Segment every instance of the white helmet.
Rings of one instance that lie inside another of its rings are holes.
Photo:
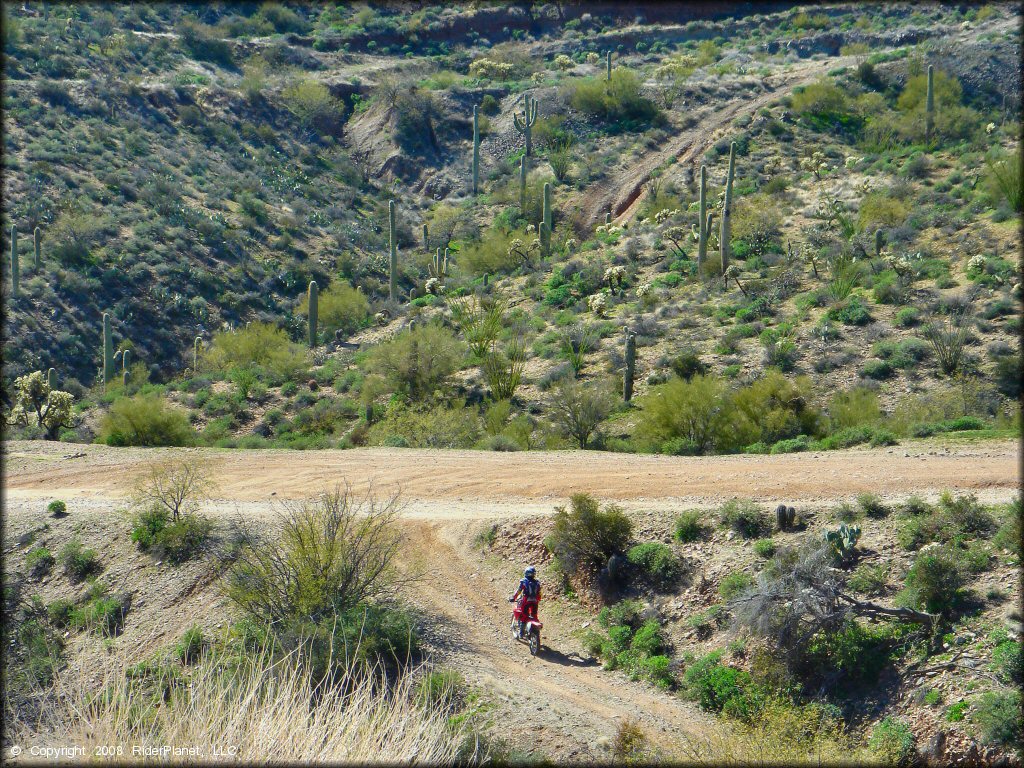
[[[524,573],[524,577],[529,578],[533,577],[536,573],[536,569],[534,566],[530,566],[525,569]]]

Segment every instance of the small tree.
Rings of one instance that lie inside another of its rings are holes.
[[[166,510],[176,522],[181,515],[193,514],[197,511],[202,500],[208,498],[215,486],[207,466],[197,459],[188,458],[151,464],[137,481],[132,496],[134,505],[148,507],[156,506]]]
[[[632,535],[633,526],[620,507],[611,503],[601,510],[598,501],[589,494],[578,493],[571,496],[569,510],[563,506],[557,507],[551,535],[545,542],[548,548],[554,555],[564,573],[571,574],[582,568],[602,568],[612,555],[623,553]]]
[[[441,386],[450,374],[459,368],[465,353],[465,347],[449,330],[438,324],[431,323],[417,326],[409,331],[398,334],[391,340],[376,347],[370,355],[370,365],[388,378],[396,388],[407,393],[412,400],[423,400]]]
[[[14,382],[15,403],[10,416],[10,422],[14,424],[27,424],[30,418],[34,418],[37,425],[44,430],[46,439],[55,440],[60,429],[73,427],[75,423],[72,413],[74,398],[70,393],[51,389],[44,375],[40,370],[18,378]]]
[[[610,413],[617,401],[616,395],[602,383],[584,384],[571,377],[562,382],[554,392],[551,401],[554,421],[564,432],[575,440],[581,449],[587,448],[599,425]]]

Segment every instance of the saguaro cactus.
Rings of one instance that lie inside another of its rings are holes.
[[[34,245],[35,267],[37,271],[41,268],[41,232],[39,227],[35,227],[34,232]]]
[[[424,222],[422,226],[423,242],[423,246],[425,250],[429,251],[429,238],[428,225]]]
[[[202,344],[202,338],[198,336],[194,338],[193,361],[193,375],[198,374],[198,359]]]
[[[393,302],[396,298],[396,286],[398,262],[397,253],[396,221],[395,214],[395,204],[392,199],[389,203],[389,234],[390,250],[389,273],[389,297]]]
[[[551,204],[551,183],[545,182],[543,189],[543,214],[544,222],[550,232],[553,228],[553,218]]]
[[[730,255],[731,214],[732,198],[732,189],[735,167],[735,142],[731,142],[730,147],[728,173],[722,215],[720,242],[721,266],[723,275],[727,269]]]
[[[700,170],[699,205],[699,221],[697,266],[699,271],[706,258],[707,254],[707,244],[709,231],[707,225],[707,207],[706,203],[707,187],[707,170],[705,165],[701,165]]]
[[[884,243],[883,233],[881,229],[876,229],[874,239],[876,257],[880,256],[881,251]]]
[[[106,386],[112,379],[114,374],[114,354],[110,318],[109,313],[104,313],[102,317],[102,332],[103,376],[103,382]]]
[[[526,93],[523,98],[523,103],[524,107],[521,120],[519,113],[513,113],[513,119],[515,128],[524,135],[525,143],[525,152],[526,156],[531,155],[532,147],[532,128],[536,121],[538,110],[538,105],[536,100]]]
[[[526,215],[526,189],[527,167],[527,159],[525,155],[521,158],[519,180],[520,188],[520,201],[521,215]]]
[[[606,82],[610,82],[611,78],[612,66],[612,51],[609,49],[606,53]]]
[[[55,368],[48,368],[47,377],[47,384],[51,391],[57,390],[57,376]]]
[[[633,392],[635,369],[635,357],[636,351],[635,334],[630,333],[626,335],[625,348],[625,369],[623,387],[623,399],[628,404],[631,400]]]
[[[537,226],[539,239],[541,246],[541,252],[544,257],[548,256],[550,252],[550,241],[551,231],[544,219],[542,218]]]
[[[478,106],[474,104],[473,111],[473,153],[472,162],[473,194],[478,195],[479,179],[479,156],[480,140],[478,114]]]
[[[605,215],[605,225],[610,225],[612,221],[612,214],[610,209]]]
[[[933,66],[929,65],[927,71],[927,86],[925,115],[926,119],[926,142],[931,142],[934,126],[934,83]]]
[[[130,349],[125,349],[122,354],[121,360],[122,362],[122,371],[128,371],[130,364]]]
[[[318,283],[314,280],[309,282],[308,289],[308,344],[311,349],[315,348],[317,344],[318,308]]]
[[[10,230],[11,250],[11,268],[12,296],[18,296],[20,287],[20,278],[19,259],[17,247],[17,231],[16,226],[12,225]]]

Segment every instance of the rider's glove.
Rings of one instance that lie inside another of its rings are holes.
[[[514,602],[514,597],[509,597],[508,600],[510,602]]]

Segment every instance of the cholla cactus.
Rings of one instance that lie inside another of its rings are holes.
[[[575,62],[567,55],[561,54],[556,56],[553,63],[556,68],[563,71],[567,71],[575,67]]]
[[[536,226],[533,224],[528,224],[525,230],[527,234],[534,234],[536,231]]]
[[[829,170],[826,157],[821,151],[815,151],[808,157],[802,158],[800,164],[801,169],[812,172],[817,180],[820,180],[823,174]]]
[[[470,64],[469,73],[471,77],[482,79],[499,80],[503,80],[508,79],[512,74],[515,68],[512,64],[495,61],[487,58],[482,58]]]
[[[570,238],[565,241],[565,248],[568,253],[573,253],[578,246],[578,241],[574,238]]]
[[[657,212],[654,217],[655,222],[659,224],[663,223],[669,219],[675,217],[681,213],[680,209],[664,209]]]
[[[979,254],[977,254],[970,259],[967,263],[967,272],[979,271],[979,272],[983,270],[986,264],[986,256]]]
[[[427,294],[439,295],[444,291],[444,287],[440,279],[433,277],[427,280],[425,284],[425,290]]]
[[[522,263],[526,263],[530,261],[532,254],[540,249],[541,245],[540,240],[536,238],[532,240],[529,247],[524,246],[523,240],[519,238],[514,238],[510,244],[508,251],[508,255],[518,259]]]
[[[763,171],[768,178],[773,178],[781,170],[782,166],[781,158],[778,156],[772,156],[765,161],[763,165]]]
[[[991,122],[986,125],[985,130],[987,135],[991,135],[996,129],[995,123]]]
[[[642,298],[647,295],[650,291],[652,286],[649,281],[645,281],[638,286],[636,290],[636,295],[638,298]]]
[[[586,56],[586,60],[587,64],[595,66],[600,63],[600,55],[595,52],[589,52]]]
[[[846,169],[851,169],[860,162],[864,158],[853,156],[847,156],[844,161],[844,165]]]
[[[607,310],[607,297],[602,293],[591,295],[588,299],[588,307],[593,313],[599,317],[604,317]]]
[[[625,278],[626,271],[624,266],[619,265],[617,266],[611,266],[606,269],[603,276],[603,281],[607,283],[612,294],[615,296],[616,284],[620,289]]]

